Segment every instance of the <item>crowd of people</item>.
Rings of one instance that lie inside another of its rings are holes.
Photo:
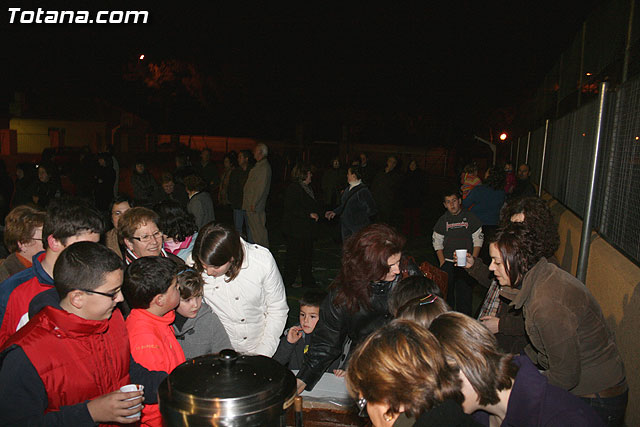
[[[272,176],[268,146],[258,143],[253,151],[228,152],[219,171],[206,149],[195,166],[178,154],[174,172],[163,171],[159,186],[143,158],[136,159],[131,178],[132,196],[118,193],[114,157],[100,154],[95,186],[74,197],[64,195],[52,167],[44,163],[37,169],[38,185],[21,183],[28,166],[21,165],[12,206],[5,219],[4,241],[8,254],[0,269],[0,425],[89,425],[139,422],[149,426],[162,426],[156,390],[170,372],[186,360],[231,348],[241,353],[271,357],[297,373],[297,391],[312,390],[323,375],[343,377],[361,415],[368,415],[375,426],[393,425],[402,413],[414,418],[417,426],[623,425],[628,396],[624,365],[598,303],[582,283],[558,266],[554,256],[559,239],[552,214],[530,181],[528,165],[489,167],[481,181],[476,164],[466,166],[457,185],[441,190],[444,212],[431,229],[435,261],[448,279],[437,285],[405,252],[406,239],[424,232],[420,213],[427,179],[414,159],[401,174],[396,156],[391,156],[377,173],[364,153],[344,170],[336,157],[313,187],[314,168],[302,162],[295,165],[284,193],[282,228],[286,241],[285,259],[280,269],[270,250],[265,211]],[[319,220],[340,221],[341,266],[326,293],[313,277],[312,258]],[[299,322],[285,329],[289,311],[286,289],[305,287],[299,306]],[[488,288],[479,310],[473,311],[472,287]],[[217,222],[215,208],[230,209],[234,224]],[[139,384],[137,391],[119,391],[128,384]]]

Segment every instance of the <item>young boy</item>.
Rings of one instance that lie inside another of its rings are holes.
[[[145,384],[146,401],[155,402],[157,385],[166,377],[166,373],[150,373],[131,360],[125,323],[116,305],[122,298],[121,289],[123,273],[121,260],[115,253],[98,243],[80,242],[69,246],[58,257],[53,273],[55,288],[60,298],[58,306],[46,306],[21,329],[11,337],[0,355],[0,425],[61,425],[92,426],[98,423],[136,423],[139,418],[124,418],[138,412],[140,408],[127,409],[142,403],[142,391],[120,392],[118,388],[130,383]]]
[[[285,331],[281,339],[278,347],[272,358],[288,368],[292,370],[299,370],[303,364],[304,356],[307,352],[311,341],[311,337],[319,319],[320,306],[327,294],[319,291],[309,291],[304,294],[300,300],[300,311],[299,315],[300,325],[294,326]],[[338,368],[341,359],[337,359],[327,370],[327,372],[333,372],[337,375],[342,373]]]
[[[471,316],[472,304],[472,289],[470,284],[472,280],[463,268],[455,267],[453,256],[456,249],[465,249],[475,257],[478,255],[483,243],[482,223],[473,213],[462,210],[462,199],[456,187],[443,191],[443,204],[447,211],[442,215],[436,223],[433,230],[432,241],[439,262],[440,268],[448,274],[448,282],[447,303],[457,311]]]
[[[132,357],[135,361],[150,370],[161,370],[169,373],[177,366],[185,361],[184,353],[174,335],[172,325],[175,319],[175,310],[180,301],[179,287],[175,278],[180,266],[170,259],[161,257],[143,257],[135,260],[127,267],[124,278],[123,291],[127,301],[132,310],[126,320],[126,327],[128,331]],[[158,405],[145,405],[142,411],[141,425],[162,427],[162,420]]]
[[[217,353],[224,349],[232,349],[227,332],[217,316],[203,300],[203,285],[204,281],[201,274],[190,268],[183,268],[177,275],[177,282],[180,289],[180,301],[173,326],[175,335],[184,352],[185,358],[190,359],[201,355]]]

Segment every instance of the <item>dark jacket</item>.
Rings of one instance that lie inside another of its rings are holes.
[[[302,331],[302,337],[295,343],[290,343],[287,339],[289,329],[286,329],[280,340],[278,348],[272,358],[284,366],[291,370],[298,370],[302,368],[304,361],[304,356],[310,346],[313,333],[309,334],[305,334]],[[340,364],[340,356],[326,369],[326,372],[333,372],[334,369],[338,369]]]
[[[522,308],[525,320],[525,328],[531,344],[525,350],[532,361],[543,368],[550,383],[578,395],[583,395],[596,393],[621,383],[625,377],[624,366],[616,345],[598,303],[585,285],[570,274],[542,258],[534,267],[525,274],[521,288],[512,303],[516,309]]]
[[[422,206],[424,197],[426,193],[426,181],[424,172],[420,169],[416,169],[415,171],[408,170],[403,179],[400,195],[402,199],[404,208],[418,208]]]
[[[515,187],[510,196],[511,199],[515,199],[519,198],[535,196],[537,195],[536,189],[528,178],[524,180],[518,179]]]
[[[371,223],[370,218],[377,213],[376,205],[371,193],[365,184],[360,184],[350,189],[348,188],[343,193],[341,200],[341,204],[334,210],[335,214],[340,216],[343,238],[355,233]]]
[[[193,195],[190,199],[187,206],[187,211],[192,214],[195,218],[196,225],[199,229],[206,224],[215,220],[215,216],[213,202],[212,198],[208,192],[200,192]]]
[[[227,197],[232,208],[238,210],[242,210],[243,198],[243,190],[250,170],[250,166],[244,171],[241,167],[237,167],[231,172],[227,189]]]
[[[285,235],[296,238],[303,239],[309,239],[313,237],[317,222],[309,216],[313,213],[319,214],[320,208],[315,198],[312,198],[304,189],[300,183],[296,182],[288,186],[285,193],[283,219],[283,231]]]
[[[486,185],[482,184],[472,189],[463,201],[463,207],[468,209],[473,213],[481,220],[483,225],[498,225],[500,217],[500,212],[505,200],[505,193],[503,189],[497,190]]]
[[[388,172],[382,170],[376,177],[371,185],[371,189],[376,205],[378,212],[378,219],[382,222],[390,222],[399,197],[399,189],[402,177],[396,168]]]
[[[563,390],[548,383],[547,379],[538,371],[529,358],[525,356],[517,356],[512,360],[519,368],[510,395],[506,414],[501,426],[508,427],[543,426],[572,426],[589,427],[604,426],[603,422],[593,409],[577,397]],[[487,412],[477,411],[474,415],[474,419],[489,427],[489,417]]]
[[[360,307],[358,311],[354,313],[349,311],[344,305],[335,305],[334,301],[337,291],[334,287],[323,302],[320,309],[320,317],[313,334],[309,350],[306,355],[303,368],[298,372],[298,377],[307,384],[307,390],[311,390],[332,362],[338,358],[342,353],[345,342],[348,336],[352,341],[347,359],[360,342],[371,333],[390,321],[392,317],[388,310],[388,299],[395,284],[401,280],[403,275],[399,274],[393,281],[388,282],[382,281],[369,283],[369,308]],[[403,269],[403,273],[413,276],[422,274],[418,268],[411,262]]]

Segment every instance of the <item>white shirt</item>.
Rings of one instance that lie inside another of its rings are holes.
[[[287,319],[288,308],[283,280],[272,255],[268,249],[255,244],[250,244],[241,239],[244,255],[244,259],[239,273],[233,281],[225,282],[226,276],[212,277],[203,272],[204,286],[204,298],[219,318],[224,326],[233,347],[238,353],[264,355],[270,357],[275,353]],[[190,254],[186,264],[194,264]]]

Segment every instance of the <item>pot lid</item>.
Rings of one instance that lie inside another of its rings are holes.
[[[229,417],[245,415],[261,411],[274,406],[286,409],[292,402],[296,394],[296,379],[292,372],[274,360],[264,356],[252,356],[240,355],[232,350],[223,350],[217,355],[208,355],[194,358],[176,367],[159,388],[160,406],[167,405],[185,414],[196,414],[215,417]]]

